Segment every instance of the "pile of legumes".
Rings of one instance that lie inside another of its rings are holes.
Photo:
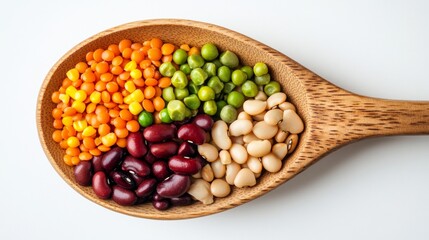
[[[289,102],[279,83],[271,79],[267,65],[261,62],[256,63],[253,67],[240,65],[238,56],[229,50],[220,53],[213,43],[204,44],[201,48],[184,44],[179,46],[154,38],[142,43],[123,40],[104,49],[100,48],[87,53],[85,61],[79,62],[67,72],[60,88],[52,94],[52,100],[56,105],[52,112],[54,132],[52,138],[65,150],[64,163],[74,167],[75,180],[78,184],[91,187],[100,199],[111,199],[121,205],[132,205],[151,201],[155,209],[164,210],[171,206],[188,205],[197,200],[205,204],[212,204],[215,197],[225,197],[230,194],[232,185],[239,188],[254,186],[263,170],[278,173],[287,154],[293,152],[298,142],[299,134],[303,131],[304,125],[293,104]]]

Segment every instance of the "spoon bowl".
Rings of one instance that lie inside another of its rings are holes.
[[[429,103],[387,100],[365,97],[348,92],[328,82],[281,53],[257,41],[236,32],[211,24],[186,20],[163,19],[129,23],[99,33],[77,45],[63,56],[52,68],[47,75],[40,90],[37,106],[37,124],[40,141],[47,157],[54,168],[69,185],[86,198],[106,208],[122,213],[138,217],[157,219],[180,219],[198,217],[223,211],[240,205],[261,196],[292,178],[328,153],[344,145],[367,137],[403,134],[429,134]],[[288,98],[296,107],[305,124],[305,130],[300,136],[299,144],[293,153],[289,156],[278,173],[264,173],[258,180],[258,184],[250,188],[235,188],[227,198],[217,198],[213,204],[207,205],[196,203],[189,206],[175,207],[165,211],[159,211],[153,208],[151,204],[145,204],[133,206],[121,206],[110,200],[101,200],[94,193],[91,187],[82,187],[74,181],[73,168],[64,164],[62,156],[64,152],[51,138],[53,132],[51,112],[55,105],[51,100],[51,94],[59,88],[67,70],[73,67],[76,63],[85,59],[85,54],[98,48],[104,48],[125,38],[134,41],[140,42],[155,37],[177,44],[186,43],[198,47],[208,42],[216,44],[221,51],[230,50],[237,53],[242,64],[253,65],[257,62],[265,62],[269,67],[272,78],[280,83]]]

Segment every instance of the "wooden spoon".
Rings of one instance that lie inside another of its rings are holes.
[[[82,42],[65,54],[52,68],[46,77],[40,90],[37,108],[37,123],[40,141],[49,160],[55,169],[68,184],[85,197],[102,206],[118,212],[134,216],[155,219],[180,219],[198,217],[224,211],[252,200],[268,192],[296,175],[328,153],[344,145],[367,137],[406,134],[429,134],[429,102],[416,102],[385,100],[360,96],[342,89],[328,82],[281,53],[261,43],[236,32],[211,24],[186,20],[164,19],[135,22],[119,26],[100,33]],[[252,65],[260,61],[268,64],[272,78],[280,82],[290,101],[296,105],[299,114],[305,122],[305,130],[300,136],[299,144],[293,154],[288,157],[280,172],[273,174],[265,173],[260,177],[255,187],[242,189],[235,188],[230,196],[216,199],[215,204],[205,205],[198,203],[184,207],[174,207],[166,211],[155,210],[150,203],[129,207],[120,206],[109,200],[101,200],[95,195],[90,187],[83,187],[75,183],[72,168],[64,164],[63,157],[64,152],[51,138],[53,132],[51,112],[55,105],[51,101],[51,94],[59,88],[67,70],[73,67],[76,63],[85,59],[85,54],[98,48],[107,48],[108,44],[116,43],[125,38],[140,42],[154,37],[159,37],[165,41],[180,44],[187,43],[191,45],[200,46],[208,42],[214,43],[222,50],[230,50],[236,52],[243,64]]]

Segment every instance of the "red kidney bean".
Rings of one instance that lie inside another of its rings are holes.
[[[145,128],[143,132],[143,135],[146,140],[150,142],[156,142],[167,141],[173,139],[176,135],[176,126],[172,124],[156,124]]]
[[[190,176],[186,176],[177,174],[172,174],[172,175],[157,185],[157,192],[160,196],[168,198],[178,197],[182,195],[187,192],[189,188],[191,183],[191,179]]]
[[[114,168],[118,166],[122,158],[123,154],[123,149],[119,147],[114,147],[116,148],[113,148],[109,151],[104,154],[102,158],[102,166],[104,170],[108,173],[115,169]]]
[[[160,160],[155,162],[152,165],[152,172],[155,177],[159,180],[163,180],[169,176],[170,174],[170,170],[169,170],[167,162]]]
[[[92,179],[92,185],[94,192],[99,198],[104,199],[109,199],[112,193],[112,189],[111,188],[108,184],[106,175],[104,172],[100,171],[96,173],[95,173]]]
[[[213,119],[208,115],[206,114],[197,114],[199,115],[195,116],[192,122],[196,125],[205,130],[206,131],[210,131],[214,123]]]
[[[145,157],[144,159],[145,159],[147,163],[152,164],[156,161],[158,160],[149,150]]]
[[[141,177],[132,172],[128,172],[132,179],[133,179],[137,186],[146,178],[142,177]]]
[[[204,143],[205,141],[205,133],[203,129],[194,124],[190,123],[191,124],[186,124],[180,127],[178,131],[178,138],[179,138],[186,141],[190,141],[194,143],[195,144],[200,145]]]
[[[136,195],[139,197],[146,197],[153,193],[154,190],[157,183],[156,179],[152,178],[148,178],[148,179],[143,180],[136,190],[135,191]]]
[[[87,186],[91,185],[92,177],[92,165],[91,161],[81,161],[74,169],[74,173],[76,182],[81,185],[83,186]]]
[[[177,143],[172,141],[168,141],[170,142],[158,143],[151,144],[150,151],[155,157],[160,158],[167,158],[176,154],[178,149]]]
[[[156,208],[158,210],[165,210],[169,208],[170,204],[168,200],[162,200],[158,201],[153,201],[152,203],[155,209]]]
[[[94,172],[103,171],[104,171],[104,169],[102,165],[102,155],[98,156],[94,156],[92,160],[93,168],[94,168]]]
[[[194,159],[199,161],[202,167],[203,167],[207,164],[207,160],[202,157],[201,155],[197,154],[194,158]]]
[[[155,192],[152,196],[152,200],[157,201],[164,200],[165,198],[161,196],[157,193]]]
[[[115,183],[123,188],[128,189],[134,189],[136,188],[136,184],[132,177],[128,173],[124,172],[117,171],[113,171],[110,175],[111,178]]]
[[[145,162],[132,156],[126,156],[124,160],[121,165],[121,169],[124,171],[132,172],[141,177],[145,177],[149,175],[151,171],[150,168],[150,166]]]
[[[194,156],[197,151],[195,145],[189,142],[185,141],[181,143],[178,149],[178,155],[191,157]]]
[[[131,155],[137,158],[140,158],[144,156],[147,152],[147,148],[145,144],[143,136],[141,132],[132,132],[134,133],[130,133],[127,138],[127,149],[130,154]]]
[[[133,191],[125,189],[119,186],[113,186],[113,190],[112,199],[113,201],[120,205],[126,206],[130,206],[135,204],[137,200],[137,196],[135,195]]]
[[[174,206],[186,206],[192,204],[194,202],[192,198],[189,194],[186,193],[179,197],[169,198],[171,204]]]
[[[168,162],[168,167],[174,172],[178,174],[186,175],[190,175],[198,173],[201,170],[202,166],[199,160],[192,158],[186,158],[182,156],[177,155],[172,157],[171,157]]]

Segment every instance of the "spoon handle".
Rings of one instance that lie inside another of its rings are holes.
[[[324,87],[326,91],[320,92],[310,92],[313,97],[311,98],[310,105],[314,112],[314,126],[316,134],[333,148],[367,137],[396,135],[415,134],[429,134],[429,101],[411,101],[389,100],[367,97],[354,94],[333,85],[324,81],[326,85]]]

